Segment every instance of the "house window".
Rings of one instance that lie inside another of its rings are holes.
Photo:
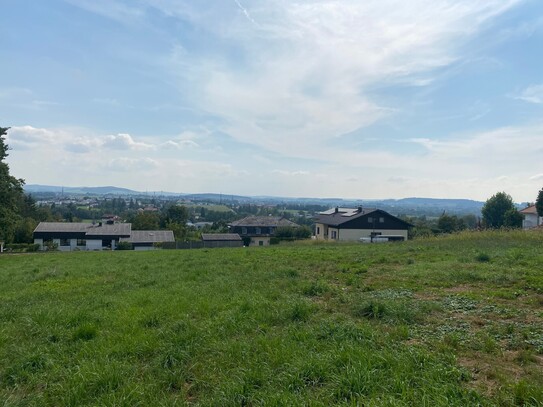
[[[274,228],[272,227],[269,228],[269,233],[270,235],[274,234]]]
[[[261,229],[260,227],[256,227],[255,234],[259,235],[260,233],[261,235]]]
[[[384,217],[380,217],[379,219],[379,223],[384,223]]]
[[[320,227],[317,227],[316,230],[316,234],[319,235],[320,233]]]
[[[241,233],[245,235],[247,234],[247,228],[246,227],[242,227],[242,232]]]
[[[264,241],[259,240],[261,241],[259,241],[259,246],[263,246],[264,245]]]
[[[337,233],[336,231],[332,231],[331,235],[332,239],[336,239],[337,237]]]
[[[86,239],[77,239],[77,246],[86,246]]]
[[[368,217],[368,219],[367,217],[368,223],[373,223],[373,218],[372,217]]]
[[[70,246],[70,240],[68,239],[60,239],[60,243],[59,245],[64,247],[69,246]]]

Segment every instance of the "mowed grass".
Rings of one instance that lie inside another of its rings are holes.
[[[469,233],[396,244],[303,244],[258,248],[142,252],[64,253],[0,256],[0,406],[154,406],[187,405],[232,406],[245,405],[446,406],[535,406],[543,404],[543,234],[518,232]]]

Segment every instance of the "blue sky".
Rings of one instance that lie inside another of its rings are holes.
[[[412,196],[484,199],[503,189],[517,201],[534,201],[543,182],[543,3],[539,0],[413,0],[409,2],[378,0],[230,0],[213,1],[151,0],[0,0],[3,18],[0,28],[0,126],[11,126],[8,136],[11,172],[31,183],[71,186],[115,185],[141,190],[262,195],[360,198],[398,198]]]

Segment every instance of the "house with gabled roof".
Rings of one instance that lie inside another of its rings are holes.
[[[101,250],[108,249],[115,250],[119,242],[127,242],[131,243],[133,248],[137,250],[156,247],[157,243],[175,241],[172,231],[132,231],[131,223],[126,223],[116,222],[112,220],[107,220],[104,222],[92,223],[70,222],[40,222],[33,232],[34,243],[39,245],[41,250],[45,250],[52,245],[56,246],[60,251],[89,250]]]
[[[524,217],[522,225],[523,229],[528,229],[535,228],[543,224],[543,217],[539,216],[535,205],[531,205],[519,211]]]
[[[320,240],[351,241],[359,241],[362,239],[372,239],[381,236],[386,237],[390,240],[407,240],[410,224],[382,210],[374,208],[341,208],[337,207],[320,213],[315,216],[315,239]]]
[[[301,226],[283,217],[263,216],[249,216],[239,220],[235,221],[229,224],[230,232],[239,234],[244,241],[249,246],[266,246],[270,244],[271,239],[274,235],[278,227],[299,227]]]

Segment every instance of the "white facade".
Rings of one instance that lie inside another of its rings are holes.
[[[377,229],[346,229],[333,227],[320,223],[316,223],[315,232],[315,236],[317,240],[353,241],[357,241],[363,237],[371,237],[372,235],[388,235],[403,236],[406,241],[408,238],[408,231],[405,229],[401,230]]]
[[[528,229],[536,227],[543,224],[543,217],[539,217],[537,214],[533,214],[529,213],[531,214],[524,214],[523,227],[524,229]]]
[[[524,216],[523,225],[522,223],[523,229],[529,229],[537,227],[543,224],[543,217],[538,216],[537,210],[535,205],[530,205],[519,212]]]
[[[84,251],[103,250],[103,243],[102,239],[89,239],[85,240],[75,239],[52,239],[52,242],[57,245],[57,249],[60,251],[75,251],[79,250]],[[45,250],[44,245],[44,239],[34,239],[34,244],[38,244],[40,246],[40,250]],[[111,243],[111,249],[115,251],[116,245],[116,241],[112,240]]]

